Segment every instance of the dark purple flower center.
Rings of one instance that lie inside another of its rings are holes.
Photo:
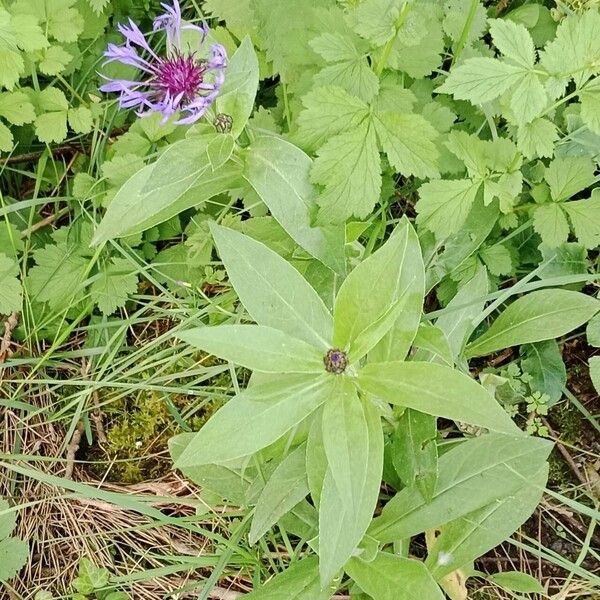
[[[203,62],[198,63],[195,59],[193,55],[178,55],[171,58],[162,60],[157,69],[157,77],[156,84],[164,93],[174,97],[182,95],[185,100],[190,101],[195,98],[206,71],[206,66]]]
[[[344,372],[348,364],[348,361],[346,353],[338,349],[330,349],[326,354],[323,359],[326,371],[336,374],[340,374]]]

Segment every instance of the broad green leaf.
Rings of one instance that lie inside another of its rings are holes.
[[[528,123],[524,123],[520,125],[517,131],[517,141],[519,149],[527,159],[542,158],[549,158],[553,156],[554,152],[554,146],[560,137],[556,125],[551,121],[545,118],[538,118]]]
[[[224,165],[230,158],[233,152],[235,144],[233,136],[230,134],[220,134],[219,136],[210,140],[206,147],[206,151],[211,170],[215,171]]]
[[[0,581],[7,581],[13,578],[26,564],[29,557],[29,548],[27,542],[17,538],[7,538],[0,541]]]
[[[433,362],[450,366],[454,366],[454,359],[452,350],[448,339],[443,331],[439,328],[429,323],[421,323],[418,329],[412,346],[417,350],[414,357],[415,361],[422,361]]]
[[[511,109],[517,124],[528,123],[539,117],[548,104],[548,97],[545,89],[537,74],[530,71],[524,75],[520,82],[513,91],[510,103]]]
[[[0,152],[9,152],[13,149],[14,141],[12,134],[9,128],[5,124],[0,121]]]
[[[531,516],[543,495],[548,473],[548,467],[546,463],[524,486],[509,495],[497,500],[442,527],[440,536],[436,540],[425,563],[437,580],[460,568],[464,567],[508,538]]]
[[[372,519],[378,498],[383,466],[383,435],[379,413],[369,399],[360,399],[351,379],[343,378],[343,387],[324,406],[322,427],[324,447],[328,465],[320,500],[319,519],[319,548],[321,585],[326,586],[350,558],[363,537]]]
[[[408,353],[416,334],[421,318],[425,293],[425,275],[422,255],[417,234],[407,219],[402,221],[398,227],[403,227],[394,234],[406,238],[402,260],[395,265],[397,273],[389,273],[390,278],[397,283],[388,302],[393,303],[408,294],[403,301],[404,309],[389,332],[369,354],[369,361],[403,360]],[[381,280],[377,285],[378,290],[387,287]]]
[[[545,179],[550,187],[552,198],[556,201],[567,199],[590,186],[594,183],[595,179],[594,174],[594,164],[590,159],[583,157],[568,157],[564,158],[555,158],[545,170]]]
[[[570,229],[563,208],[563,204],[551,202],[536,207],[533,213],[533,223],[535,231],[540,235],[543,243],[552,248],[556,247],[567,241]]]
[[[532,377],[529,383],[531,389],[549,395],[549,404],[555,404],[562,396],[567,379],[566,368],[562,358],[559,346],[555,340],[548,341],[525,345],[521,349],[522,354],[521,369]]]
[[[600,348],[600,314],[597,314],[589,321],[586,327],[586,331],[587,343],[591,346],[595,348]]]
[[[28,97],[24,92],[19,91],[0,93],[0,116],[4,117],[10,123],[16,125],[21,125],[34,121],[35,117],[35,110]]]
[[[280,573],[252,593],[244,595],[247,600],[327,600],[332,597],[332,592],[321,589],[319,578],[319,566],[317,557],[309,557],[293,563],[288,569]]]
[[[362,389],[387,402],[404,406],[432,415],[487,428],[493,431],[514,435],[519,431],[506,412],[484,388],[468,376],[456,370],[438,364],[422,362],[370,363],[359,372],[359,382]]]
[[[475,328],[473,320],[481,314],[485,305],[485,298],[488,292],[489,282],[487,270],[481,265],[474,276],[460,288],[455,296],[446,307],[446,314],[442,314],[436,321],[435,325],[445,333],[455,359],[462,353],[466,342]]]
[[[35,16],[26,14],[13,14],[11,17],[11,25],[14,32],[19,47],[26,52],[32,52],[49,47],[49,43],[42,29],[38,24],[38,20]]]
[[[73,108],[68,111],[68,122],[72,130],[78,133],[88,133],[92,130],[93,124],[93,115],[89,108],[80,105],[79,107]]]
[[[584,246],[589,249],[593,249],[600,245],[600,194],[595,189],[592,194],[591,198],[587,199],[567,202],[561,204],[568,215],[578,241]]]
[[[424,183],[419,189],[419,200],[417,204],[417,224],[422,225],[435,234],[437,239],[441,240],[459,231],[466,221],[480,187],[480,181],[473,181],[469,179],[447,180],[439,179]]]
[[[600,356],[593,356],[588,359],[589,371],[590,377],[595,388],[598,393],[600,393]]]
[[[373,561],[364,561],[359,558],[352,558],[345,567],[347,574],[374,600],[444,600],[444,595],[427,568],[421,561],[406,558],[385,552],[379,552]]]
[[[366,56],[359,55],[351,59],[337,62],[326,67],[314,76],[314,81],[315,85],[332,85],[337,86],[346,90],[351,94],[365,101],[370,101],[377,93],[379,89],[379,79],[372,69],[367,60]]]
[[[108,315],[112,314],[119,308],[124,306],[129,297],[137,291],[138,279],[134,266],[128,259],[122,258],[113,258],[103,268],[97,278],[90,287],[90,295],[93,301],[97,304],[99,309],[103,314]]]
[[[437,165],[439,153],[434,142],[438,136],[438,132],[433,128],[427,120],[420,115],[414,114],[401,114],[385,112],[375,118],[374,123],[378,138],[383,149],[387,155],[391,165],[404,176],[413,175],[420,178],[439,177]]]
[[[352,216],[361,219],[369,215],[379,198],[381,187],[381,163],[374,126],[370,122],[365,121],[350,131],[341,134],[331,139],[319,149],[317,158],[314,162],[310,180],[325,187],[317,199],[320,209],[318,215],[318,223],[342,223]]]
[[[318,377],[294,374],[282,376],[264,383],[253,385],[232,398],[208,421],[189,443],[175,463],[175,468],[186,468],[207,464],[220,464],[252,454],[270,445],[307,417],[336,392],[335,378],[325,375]]]
[[[263,137],[255,140],[245,154],[244,176],[268,207],[271,213],[292,238],[306,251],[339,274],[345,274],[344,228],[340,226],[313,227],[311,221],[315,206],[316,191],[309,179],[309,173],[312,163],[311,159],[297,147],[276,137]]]
[[[20,312],[22,305],[22,289],[21,284],[18,278],[19,270],[18,264],[10,257],[3,253],[0,253],[0,314],[9,314],[15,312]]]
[[[38,65],[40,72],[46,75],[56,75],[64,71],[68,64],[73,60],[73,56],[58,45],[54,45],[42,51],[43,58]]]
[[[437,421],[435,417],[412,409],[406,409],[400,418],[396,429],[393,435],[393,461],[394,467],[404,485],[408,487],[415,486],[420,490],[426,500],[430,501],[435,491],[438,476],[437,467],[438,456],[436,440],[437,436]]]
[[[422,260],[411,251],[410,245],[417,243],[410,234],[411,225],[404,221],[380,248],[355,267],[342,284],[336,296],[334,311],[334,346],[348,350],[367,328],[381,318],[391,306],[401,299],[405,299],[418,288],[423,276],[419,277],[417,271],[422,265]],[[386,332],[384,330],[371,346],[377,343]],[[409,280],[404,275],[412,270],[412,276]],[[409,260],[418,264],[406,264]],[[372,292],[377,288],[377,294]],[[388,326],[393,326],[393,320]]]
[[[267,482],[257,502],[249,535],[249,540],[252,545],[261,537],[284,515],[305,498],[309,491],[306,472],[306,444],[302,444],[281,461]]]
[[[16,49],[12,49],[2,46],[0,49],[0,85],[11,91],[15,85],[19,80],[25,69],[25,64],[21,55]]]
[[[298,271],[276,253],[261,243],[233,230],[211,224],[211,231],[230,280],[243,304],[250,315],[258,324],[278,329],[321,349],[328,350],[331,346],[333,330],[333,318],[319,296]]]
[[[63,141],[67,136],[67,112],[57,111],[40,114],[35,120],[34,125],[36,135],[40,141],[49,144],[53,142],[58,143]]]
[[[508,306],[496,319],[485,333],[467,346],[466,353],[467,357],[483,356],[511,346],[557,338],[584,324],[600,310],[600,302],[594,298],[578,292],[558,289],[546,289],[532,292],[518,299]]]
[[[118,191],[96,231],[92,244],[95,245],[113,238],[124,237],[141,232],[165,221],[191,207],[200,205],[208,199],[233,187],[237,187],[240,168],[233,163],[227,163],[217,170],[212,171],[207,150],[208,143],[213,137],[206,139],[195,137],[172,144],[159,158],[156,163],[145,167],[133,175]]]
[[[503,55],[513,60],[518,64],[526,68],[533,68],[536,57],[534,43],[529,32],[525,26],[506,19],[490,19],[490,31],[495,46],[501,51]]]
[[[440,457],[438,464],[438,480],[436,490],[431,501],[427,503],[417,487],[406,488],[394,496],[384,508],[381,516],[375,519],[368,533],[383,543],[404,539],[454,520],[482,507],[514,493],[539,472],[552,448],[552,443],[543,439],[520,435],[515,437],[496,434],[487,434],[463,442]]]
[[[402,4],[399,0],[364,0],[357,7],[351,17],[356,32],[377,46],[382,46],[396,35],[396,29],[395,24],[399,17]]]
[[[516,592],[545,594],[545,590],[539,581],[530,575],[529,574],[515,571],[505,571],[486,576],[486,579],[506,589]]]
[[[279,330],[264,326],[252,325],[223,324],[218,326],[194,328],[178,333],[177,337],[187,343],[213,355],[256,371],[271,373],[324,373],[323,355],[317,349],[301,340],[293,338]]]
[[[319,148],[331,138],[341,133],[355,128],[368,117],[369,108],[366,103],[339,87],[333,86],[325,86],[315,88],[301,98],[305,108],[298,116],[298,130],[296,137],[305,148],[310,149]]]
[[[238,137],[243,130],[252,112],[259,81],[259,64],[250,36],[245,36],[240,45],[230,59],[227,66],[225,80],[216,100],[216,108],[218,113],[223,113],[231,116],[233,120],[231,134],[234,138]]]
[[[517,66],[491,58],[471,58],[453,68],[443,85],[435,90],[440,93],[453,94],[456,99],[468,100],[474,104],[481,104],[496,99],[512,86],[520,82],[523,77],[524,71],[523,67]]]

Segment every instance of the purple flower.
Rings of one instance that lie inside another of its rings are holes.
[[[173,5],[161,4],[166,12],[154,20],[153,32],[162,31],[166,32],[166,56],[160,56],[154,51],[137,25],[130,19],[128,24],[119,24],[118,29],[125,39],[124,45],[109,44],[104,54],[107,59],[106,64],[114,61],[134,67],[141,73],[140,80],[108,79],[107,83],[100,87],[100,91],[118,93],[120,108],[137,108],[137,114],[141,116],[157,112],[162,114],[165,121],[177,112],[180,116],[176,124],[190,124],[198,120],[209,108],[217,96],[224,81],[224,73],[227,63],[226,51],[221,44],[212,44],[204,58],[199,53],[182,50],[181,33],[185,30],[197,30],[200,34],[200,52],[208,34],[208,27],[204,24],[198,26],[183,22],[178,0],[173,0]]]

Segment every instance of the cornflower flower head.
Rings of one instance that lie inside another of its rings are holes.
[[[140,80],[110,79],[100,87],[100,91],[119,93],[119,106],[123,109],[135,108],[140,116],[155,113],[163,114],[163,123],[177,113],[179,117],[175,124],[191,124],[201,118],[215,100],[224,81],[227,56],[225,49],[221,44],[212,44],[203,58],[202,54],[208,34],[207,24],[198,26],[182,21],[181,12],[178,0],[173,0],[173,5],[161,4],[166,12],[154,19],[153,32],[166,32],[166,51],[164,56],[157,54],[150,45],[145,35],[130,18],[127,25],[121,24],[117,27],[125,40],[123,44],[109,44],[104,54],[107,63],[116,62],[134,67],[141,73]],[[183,30],[196,30],[200,35],[200,47],[196,53],[183,48],[182,35]]]

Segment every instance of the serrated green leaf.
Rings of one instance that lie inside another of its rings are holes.
[[[423,562],[380,551],[373,561],[364,561],[359,558],[352,558],[345,568],[348,575],[374,600],[444,600],[444,595]]]
[[[361,56],[356,46],[352,37],[343,34],[339,32],[326,32],[310,41],[311,47],[328,62],[334,62],[351,61]]]
[[[261,537],[284,515],[306,497],[309,492],[306,471],[306,444],[301,444],[281,461],[267,482],[257,502],[249,535],[249,540],[252,545]]]
[[[524,25],[515,22],[508,19],[490,19],[490,31],[495,46],[501,51],[503,55],[513,60],[518,64],[526,68],[531,68],[534,66],[536,55],[534,43],[529,32]]]
[[[361,219],[369,215],[379,198],[381,187],[381,165],[374,125],[368,122],[364,122],[352,130],[341,134],[331,139],[319,149],[317,158],[314,163],[311,175],[312,182],[325,186],[317,201],[319,205],[318,223],[342,223],[352,216]]]
[[[294,145],[275,137],[261,137],[256,139],[245,155],[244,176],[265,203],[274,217],[288,233],[303,249],[339,274],[345,274],[345,237],[344,228],[340,226],[314,227],[311,222],[315,204],[316,190],[310,183],[309,174],[312,162],[308,156]]]
[[[29,549],[28,545],[25,541],[15,538],[7,538],[0,541],[0,581],[7,581],[13,578],[27,562],[29,555]]]
[[[556,125],[548,119],[542,118],[537,118],[530,122],[519,125],[517,132],[517,142],[519,149],[526,158],[530,159],[547,157],[550,158],[554,155],[554,146],[556,142],[560,137]]]
[[[590,186],[595,181],[594,172],[594,164],[590,159],[583,157],[567,157],[563,158],[555,158],[545,170],[545,179],[550,188],[552,198],[556,201],[567,199]]]
[[[489,102],[497,98],[512,86],[517,84],[522,80],[524,73],[524,68],[494,59],[485,57],[468,59],[463,63],[453,68],[445,82],[436,91],[440,93],[454,94],[455,99],[468,100],[474,104]]]
[[[543,243],[551,247],[555,247],[567,241],[569,233],[569,225],[560,203],[547,203],[536,207],[533,216],[533,222],[535,231],[539,234],[542,239]]]
[[[539,116],[546,107],[548,102],[546,91],[536,73],[527,73],[523,77],[512,93],[510,104],[513,113],[518,124],[529,123]]]
[[[8,314],[20,311],[22,304],[22,291],[21,284],[18,278],[19,271],[18,264],[11,258],[4,253],[0,253],[0,314]]]
[[[211,224],[211,231],[230,280],[247,311],[257,323],[283,331],[323,350],[328,350],[331,346],[333,326],[333,318],[319,296],[298,271],[276,253],[260,243],[244,235],[227,228]]]
[[[14,32],[17,44],[24,52],[31,52],[47,48],[49,43],[35,16],[26,14],[14,14],[11,18],[11,25]]]
[[[482,386],[463,373],[439,364],[412,361],[406,362],[370,363],[359,372],[359,381],[362,388],[372,394],[390,403],[408,407],[432,415],[487,428],[494,431],[513,435],[519,430],[504,410]],[[426,388],[422,382],[427,382]]]
[[[600,245],[600,194],[594,190],[591,198],[582,200],[566,202],[561,204],[568,215],[574,230],[576,236],[579,242],[588,249],[593,249]]]
[[[332,86],[327,86],[314,89],[302,98],[302,102],[305,108],[298,116],[298,130],[296,137],[303,146],[309,149],[316,149],[323,145],[326,141],[340,133],[354,129],[368,116],[368,106],[361,100],[351,95],[344,89]]]
[[[449,0],[444,3],[444,11],[443,28],[446,35],[452,39],[454,49],[456,49],[456,44],[460,39],[464,31],[466,35],[464,42],[466,46],[470,45],[485,32],[487,17],[485,7],[478,1],[471,15],[469,10],[465,10],[465,5],[463,0]]]
[[[323,354],[312,346],[303,341],[292,337],[276,329],[269,327],[253,325],[235,325],[225,324],[214,327],[205,327],[190,329],[177,334],[178,338],[193,346],[218,357],[260,372],[283,373],[324,373]]]
[[[512,273],[513,269],[511,254],[507,247],[501,244],[495,244],[495,245],[485,248],[480,252],[480,256],[491,274],[497,276],[508,275]]]
[[[594,298],[578,292],[560,289],[550,289],[531,292],[510,304],[496,319],[485,333],[467,346],[466,354],[468,357],[481,356],[512,346],[557,338],[586,323],[600,308],[600,302]]]
[[[28,272],[27,281],[32,297],[41,302],[48,302],[51,308],[58,310],[64,309],[73,298],[80,298],[83,293],[84,278],[87,268],[88,260],[67,247],[66,243],[60,243],[56,245],[50,243],[43,248],[34,251],[33,255],[36,263]]]
[[[21,55],[16,51],[9,48],[4,48],[0,47],[0,85],[10,90],[12,90],[14,86],[19,80],[24,71],[25,66]]]
[[[377,46],[382,46],[391,39],[396,33],[395,23],[398,19],[402,5],[401,0],[365,0],[358,5],[351,17],[354,24],[354,28],[357,33]]]
[[[579,98],[581,103],[581,117],[588,127],[595,133],[600,134],[600,78],[596,78],[588,83],[579,94]]]
[[[439,176],[437,165],[439,154],[434,141],[438,136],[437,131],[422,116],[414,114],[399,114],[386,112],[377,116],[374,121],[375,129],[381,145],[387,155],[391,165],[400,173],[406,176],[411,175],[422,178]]]
[[[363,537],[370,523],[376,506],[383,467],[383,435],[379,413],[370,400],[360,398],[351,379],[342,378],[342,388],[324,406],[322,428],[323,441],[328,467],[321,494],[319,514],[319,566],[322,587],[328,585],[351,556]]]
[[[252,4],[252,0],[205,0],[202,8],[210,14],[226,22],[228,28],[238,39],[242,39],[248,34],[254,35],[258,28],[256,17]]]
[[[0,152],[10,152],[13,148],[14,142],[12,134],[10,130],[4,123],[0,122]]]
[[[559,346],[555,340],[549,340],[544,342],[526,345],[521,348],[522,356],[521,365],[522,371],[527,373],[531,378],[529,384],[531,389],[540,392],[549,396],[549,404],[555,404],[562,396],[567,379],[566,368],[562,358]]]
[[[84,106],[78,106],[80,107],[68,109],[68,121],[72,130],[77,133],[88,133],[92,130],[93,124],[93,117],[90,109]]]
[[[0,115],[12,124],[17,125],[21,125],[34,121],[35,117],[35,110],[28,97],[24,92],[17,91],[11,92],[0,93]]]
[[[131,295],[137,291],[138,279],[134,268],[129,260],[122,258],[114,258],[100,271],[99,276],[92,284],[90,288],[90,294],[92,299],[97,305],[99,309],[103,314],[108,315],[112,314],[119,308],[123,307]]]
[[[272,444],[315,411],[322,404],[336,394],[338,389],[337,379],[326,374],[317,377],[313,375],[282,375],[268,382],[252,385],[229,400],[194,436],[175,463],[175,468],[187,468],[207,464],[221,464],[250,455]]]
[[[351,94],[365,101],[370,101],[377,93],[379,89],[379,79],[368,64],[366,57],[360,56],[351,60],[341,61],[323,68],[320,72],[315,75],[314,82],[316,86],[323,85],[321,86],[330,85],[339,87],[347,91]]]
[[[49,144],[53,142],[58,143],[67,138],[67,112],[47,112],[40,115],[36,118],[34,123],[36,135],[40,141]]]
[[[16,525],[17,517],[17,512],[11,508],[8,502],[0,497],[0,540],[8,537],[13,531]]]
[[[417,224],[424,226],[435,234],[438,239],[443,239],[459,231],[466,220],[472,207],[480,187],[480,182],[467,179],[457,180],[433,180],[422,185],[419,189],[420,198],[417,205]]]
[[[74,57],[71,54],[58,45],[53,45],[43,51],[43,57],[38,66],[41,72],[47,75],[56,75],[62,72]]]
[[[427,503],[417,487],[405,488],[394,496],[384,508],[382,514],[373,521],[368,533],[383,543],[404,539],[437,527],[514,493],[540,471],[553,446],[548,440],[521,435],[515,437],[496,434],[486,434],[463,442],[439,457],[439,475],[436,490],[431,501]]]

